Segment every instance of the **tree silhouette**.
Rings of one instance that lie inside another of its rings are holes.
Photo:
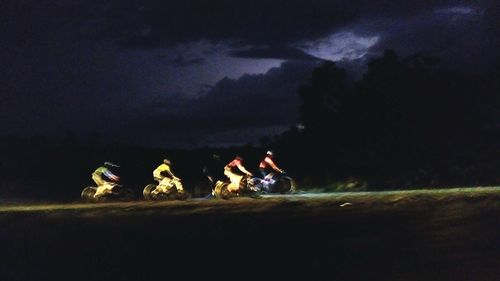
[[[335,127],[337,119],[343,114],[346,108],[346,104],[352,97],[352,92],[348,84],[345,70],[338,68],[334,62],[328,61],[314,70],[310,80],[307,84],[300,86],[299,93],[302,102],[301,111],[301,120],[305,127],[307,133],[316,134],[324,134],[324,131]]]
[[[303,133],[293,132],[285,136],[296,140],[281,140],[281,146],[294,143],[295,149],[289,146],[299,158],[307,163],[316,163],[323,158],[328,160],[325,164],[307,168],[307,173],[313,173],[320,177],[339,176],[351,174],[362,174],[368,177],[386,177],[411,174],[422,170],[443,169],[467,151],[471,154],[474,149],[474,139],[481,135],[482,114],[477,92],[481,87],[480,80],[470,74],[466,74],[440,66],[440,60],[432,55],[421,53],[402,59],[392,50],[386,50],[382,56],[368,61],[368,68],[362,79],[353,85],[347,80],[345,71],[337,67],[334,62],[326,62],[314,70],[309,81],[298,89],[301,100],[301,121],[306,126]]]
[[[342,128],[347,122],[347,118],[354,98],[351,85],[349,84],[345,70],[338,67],[334,62],[326,61],[319,67],[315,69],[307,83],[299,87],[299,94],[301,98],[300,119],[305,128],[299,143],[296,144],[307,149],[303,149],[295,150],[294,155],[306,163],[316,163],[318,155],[322,155],[324,161],[330,159],[339,157],[339,149],[342,145],[343,137],[343,132]],[[315,165],[306,167],[305,172],[316,177],[324,177],[331,173],[331,168],[337,169],[334,164],[339,162],[334,161],[327,165]],[[300,136],[301,134],[294,133],[295,136]]]

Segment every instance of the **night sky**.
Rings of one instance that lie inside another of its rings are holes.
[[[424,51],[440,57],[447,66],[480,75],[496,67],[499,60],[500,8],[496,0],[460,1],[434,1],[422,0],[388,1],[357,0],[343,1],[332,0],[262,1],[258,0],[184,1],[155,0],[135,1],[131,0],[87,1],[5,0],[0,5],[0,86],[0,134],[20,137],[43,136],[59,138],[71,133],[81,137],[98,134],[106,141],[118,141],[148,146],[183,147],[239,145],[257,141],[263,136],[279,134],[298,123],[300,99],[296,88],[307,81],[313,68],[325,60],[338,61],[354,80],[363,73],[365,63],[369,58],[381,55],[385,49],[393,49],[402,56]]]

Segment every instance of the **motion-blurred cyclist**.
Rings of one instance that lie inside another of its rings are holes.
[[[97,185],[97,189],[94,195],[96,198],[108,193],[110,193],[113,186],[113,182],[120,180],[118,176],[112,173],[110,169],[114,168],[118,168],[119,166],[111,162],[104,162],[104,164],[96,169],[92,174],[92,178]]]
[[[274,154],[272,151],[268,150],[265,157],[259,164],[259,170],[261,173],[263,177],[265,184],[272,184],[274,180],[274,173],[276,172],[280,173],[284,173],[284,170],[278,167],[273,160]]]
[[[243,176],[241,173],[243,173],[249,176],[252,176],[252,173],[247,170],[242,164],[243,160],[244,159],[240,156],[236,156],[233,160],[224,167],[224,175],[226,175],[229,179],[231,183],[228,185],[227,189],[231,192],[235,192],[239,190],[240,190],[241,178],[242,180]]]
[[[153,176],[155,180],[159,183],[157,187],[152,191],[153,194],[161,192],[168,193],[170,192],[172,187],[176,188],[178,192],[184,192],[183,185],[182,187],[181,179],[174,175],[171,168],[172,162],[168,159],[164,159],[162,164],[159,165],[153,172]]]

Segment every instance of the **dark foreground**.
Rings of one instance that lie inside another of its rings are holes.
[[[215,200],[153,203],[137,202],[90,205],[86,204],[8,205],[0,208],[0,280],[287,280],[500,280],[500,188],[479,188],[449,191],[429,192],[425,191],[304,196],[300,195],[254,199]]]

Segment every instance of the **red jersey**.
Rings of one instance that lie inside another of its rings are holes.
[[[241,160],[237,159],[232,160],[229,164],[226,165],[232,168],[237,166],[241,165]]]
[[[270,158],[272,157],[266,156],[259,164],[259,168],[264,169],[270,168],[269,167],[270,165],[272,169],[273,166],[276,166],[272,159]]]

